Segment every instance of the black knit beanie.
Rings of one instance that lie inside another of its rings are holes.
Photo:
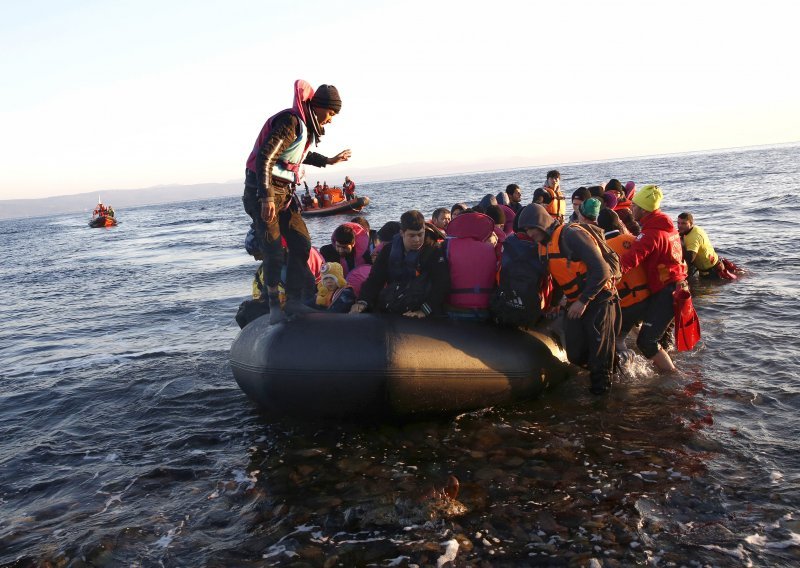
[[[315,106],[321,108],[329,109],[339,113],[341,109],[342,103],[338,90],[335,86],[323,84],[319,86],[310,102]]]
[[[580,187],[574,191],[571,197],[572,201],[576,199],[583,201],[590,198],[591,194],[586,187]]]

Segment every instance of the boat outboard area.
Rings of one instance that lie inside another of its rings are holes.
[[[267,317],[258,318],[243,329],[232,345],[230,361],[236,381],[249,398],[272,415],[325,418],[409,418],[453,415],[497,405],[506,405],[535,398],[549,386],[564,380],[569,373],[566,357],[555,334],[544,325],[533,330],[503,329],[490,324],[449,320],[425,320],[385,314],[320,314],[302,315],[276,325],[270,325]]]

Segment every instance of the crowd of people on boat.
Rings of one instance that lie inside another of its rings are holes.
[[[300,293],[300,309],[289,310],[292,314],[321,310],[339,313],[379,312],[419,318],[434,317],[491,322],[505,326],[533,327],[542,319],[561,319],[566,352],[571,363],[588,367],[593,394],[608,391],[616,363],[630,353],[626,338],[640,325],[634,345],[662,371],[675,369],[665,346],[674,326],[676,291],[687,291],[690,271],[702,278],[736,279],[737,266],[716,254],[707,235],[687,211],[678,216],[677,226],[661,208],[663,192],[656,184],[642,187],[612,179],[605,183],[580,187],[571,193],[571,209],[568,213],[558,171],[553,170],[533,195],[533,202],[523,207],[520,185],[512,184],[496,195],[488,194],[472,207],[462,203],[436,208],[428,221],[420,211],[410,210],[374,231],[365,217],[356,217],[337,226],[325,246],[309,248],[306,282]],[[268,316],[273,323],[285,320],[286,312],[277,303]],[[269,288],[262,287],[254,295],[269,300]]]
[[[100,217],[114,217],[115,213],[113,207],[110,205],[106,206],[100,201],[93,211],[93,218]]]
[[[350,149],[330,158],[308,151],[342,107],[337,88],[324,84],[315,91],[305,81],[296,81],[294,106],[273,116],[263,125],[247,163],[243,202],[253,221],[250,250],[263,260],[255,293],[273,325],[290,316],[322,310],[344,313],[379,312],[418,318],[441,317],[493,322],[507,326],[533,327],[541,319],[563,318],[564,347],[571,363],[589,368],[591,393],[600,394],[609,390],[618,353],[627,353],[626,336],[640,324],[635,346],[662,372],[675,368],[664,344],[673,324],[684,348],[691,348],[699,337],[699,324],[691,304],[687,281],[691,264],[702,277],[735,278],[736,266],[717,255],[706,235],[688,212],[679,217],[678,228],[661,208],[663,193],[659,186],[617,181],[579,187],[571,193],[572,212],[568,213],[559,170],[551,170],[524,207],[521,186],[512,183],[496,195],[489,193],[473,207],[461,203],[435,209],[429,221],[419,210],[409,210],[375,231],[362,216],[340,225],[332,234],[330,243],[315,249],[294,197],[301,163],[322,167],[350,159]]]
[[[327,181],[317,182],[313,189],[313,196],[307,184],[305,186],[305,191],[300,197],[300,201],[304,209],[320,208],[329,207],[343,201],[351,201],[357,198],[355,191],[356,185],[349,176],[346,176],[344,182],[341,187],[333,186],[328,186]]]

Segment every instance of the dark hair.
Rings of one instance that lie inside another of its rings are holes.
[[[495,225],[505,225],[505,214],[502,208],[498,205],[491,205],[486,207],[485,214],[489,216],[493,220]]]
[[[449,213],[450,211],[446,208],[441,207],[436,209],[435,209],[432,214],[432,219],[436,219],[442,215],[444,213]]]
[[[369,223],[365,217],[361,216],[358,216],[353,218],[350,222],[358,224],[362,226],[365,230],[369,231],[371,228]]]
[[[561,175],[559,171],[557,170],[551,170],[547,172],[546,177],[547,178],[549,178],[560,179]]]
[[[468,209],[465,203],[455,203],[451,208],[451,216],[454,212],[458,211],[462,212]]]
[[[484,211],[488,206],[493,205],[497,205],[497,201],[496,197],[492,194],[485,194],[478,204],[481,208],[482,207]]]
[[[615,178],[611,178],[608,182],[605,189],[606,192],[611,191],[617,193],[621,193],[624,195],[626,194],[626,190],[619,180]]]
[[[335,243],[348,244],[355,244],[355,233],[352,227],[345,225],[339,225],[335,230],[333,234],[333,239]]]
[[[516,184],[509,184],[506,188],[505,192],[510,196],[517,190],[521,190],[521,188]]]
[[[615,210],[604,208],[600,210],[597,219],[597,224],[606,232],[617,230],[624,233],[624,226]]]
[[[402,214],[400,220],[400,229],[403,231],[411,230],[416,231],[424,229],[425,225],[425,220],[423,214],[417,210],[409,210]]]
[[[678,215],[678,218],[686,220],[690,223],[694,223],[693,215],[691,213],[687,212],[683,212]]]
[[[592,196],[587,188],[582,186],[577,189],[572,193],[571,200],[580,199],[578,200],[584,201]]]
[[[383,225],[377,234],[379,240],[384,243],[391,241],[394,235],[398,234],[400,230],[400,223],[397,221],[389,221]]]
[[[594,185],[587,188],[591,196],[600,198],[602,201],[602,196],[604,192],[604,190],[602,186],[598,185]]]

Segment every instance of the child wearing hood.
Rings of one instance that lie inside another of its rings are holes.
[[[355,302],[357,298],[354,290],[345,280],[343,274],[343,269],[340,263],[334,262],[327,262],[321,266],[321,279],[318,287],[318,291],[315,308],[335,313],[348,313]]]

